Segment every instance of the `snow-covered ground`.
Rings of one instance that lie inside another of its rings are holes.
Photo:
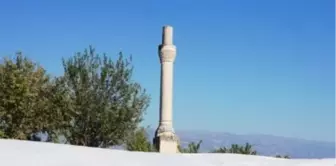
[[[335,159],[282,159],[270,157],[232,154],[165,154],[155,153],[133,152],[118,150],[91,148],[59,144],[35,142],[11,140],[0,140],[0,165],[3,166],[331,166],[335,164]]]

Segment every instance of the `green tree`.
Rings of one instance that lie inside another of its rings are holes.
[[[245,146],[240,146],[239,149],[239,153],[242,154],[256,155],[257,153],[254,149],[253,151],[252,145],[248,143],[246,143]]]
[[[124,58],[121,52],[115,63],[110,57],[105,55],[101,56],[97,55],[91,46],[82,53],[78,53],[74,56],[67,59],[63,59],[64,75],[58,79],[58,83],[63,85],[70,99],[70,103],[71,122],[67,130],[63,133],[66,139],[70,144],[87,146],[92,147],[106,147],[115,145],[119,145],[125,142],[126,138],[135,131],[138,125],[142,120],[144,112],[148,106],[150,98],[140,84],[132,80],[133,67],[131,64],[131,58]]]
[[[38,140],[36,133],[41,132],[48,133],[50,141],[55,137],[55,131],[61,127],[65,117],[64,116],[63,110],[57,101],[59,101],[63,98],[57,89],[54,83],[43,68],[22,55],[21,53],[17,53],[15,58],[4,57],[0,65],[0,137],[5,138],[25,140]]]
[[[126,145],[126,149],[130,151],[137,151],[150,152],[155,151],[154,147],[149,140],[145,128],[138,128],[132,135],[131,134],[127,140]]]
[[[289,155],[283,155],[285,156],[278,155],[274,156],[277,158],[281,158],[290,159]]]
[[[230,153],[243,154],[256,155],[257,153],[257,151],[253,150],[252,145],[248,143],[247,143],[244,145],[232,144],[230,148],[224,147],[219,148],[212,151],[210,152],[215,153]]]
[[[180,146],[178,146],[179,151],[182,153],[199,153],[201,142],[202,144],[202,140],[201,140],[197,143],[193,142],[189,143],[187,148],[183,148]]]
[[[227,148],[225,147],[221,147],[212,151],[210,152],[213,153],[229,153]]]

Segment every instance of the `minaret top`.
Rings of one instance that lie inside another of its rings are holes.
[[[167,25],[163,27],[162,38],[162,45],[173,45],[173,27],[168,25]]]

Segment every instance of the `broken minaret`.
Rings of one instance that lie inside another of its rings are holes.
[[[173,102],[173,70],[174,62],[176,55],[176,48],[173,44],[173,28],[170,26],[164,26],[162,36],[162,44],[158,47],[160,61],[161,65],[161,80],[160,103],[160,116],[159,125],[155,133],[154,143],[158,151],[162,153],[178,153],[178,138],[175,134],[173,128],[172,122]]]

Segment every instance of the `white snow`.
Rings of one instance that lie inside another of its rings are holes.
[[[335,159],[282,159],[270,157],[232,154],[213,154],[209,153],[195,154],[165,154],[155,153],[131,152],[120,150],[116,150],[84,147],[59,144],[36,142],[12,140],[6,140],[0,139],[0,165],[3,166],[330,166],[335,164]]]

